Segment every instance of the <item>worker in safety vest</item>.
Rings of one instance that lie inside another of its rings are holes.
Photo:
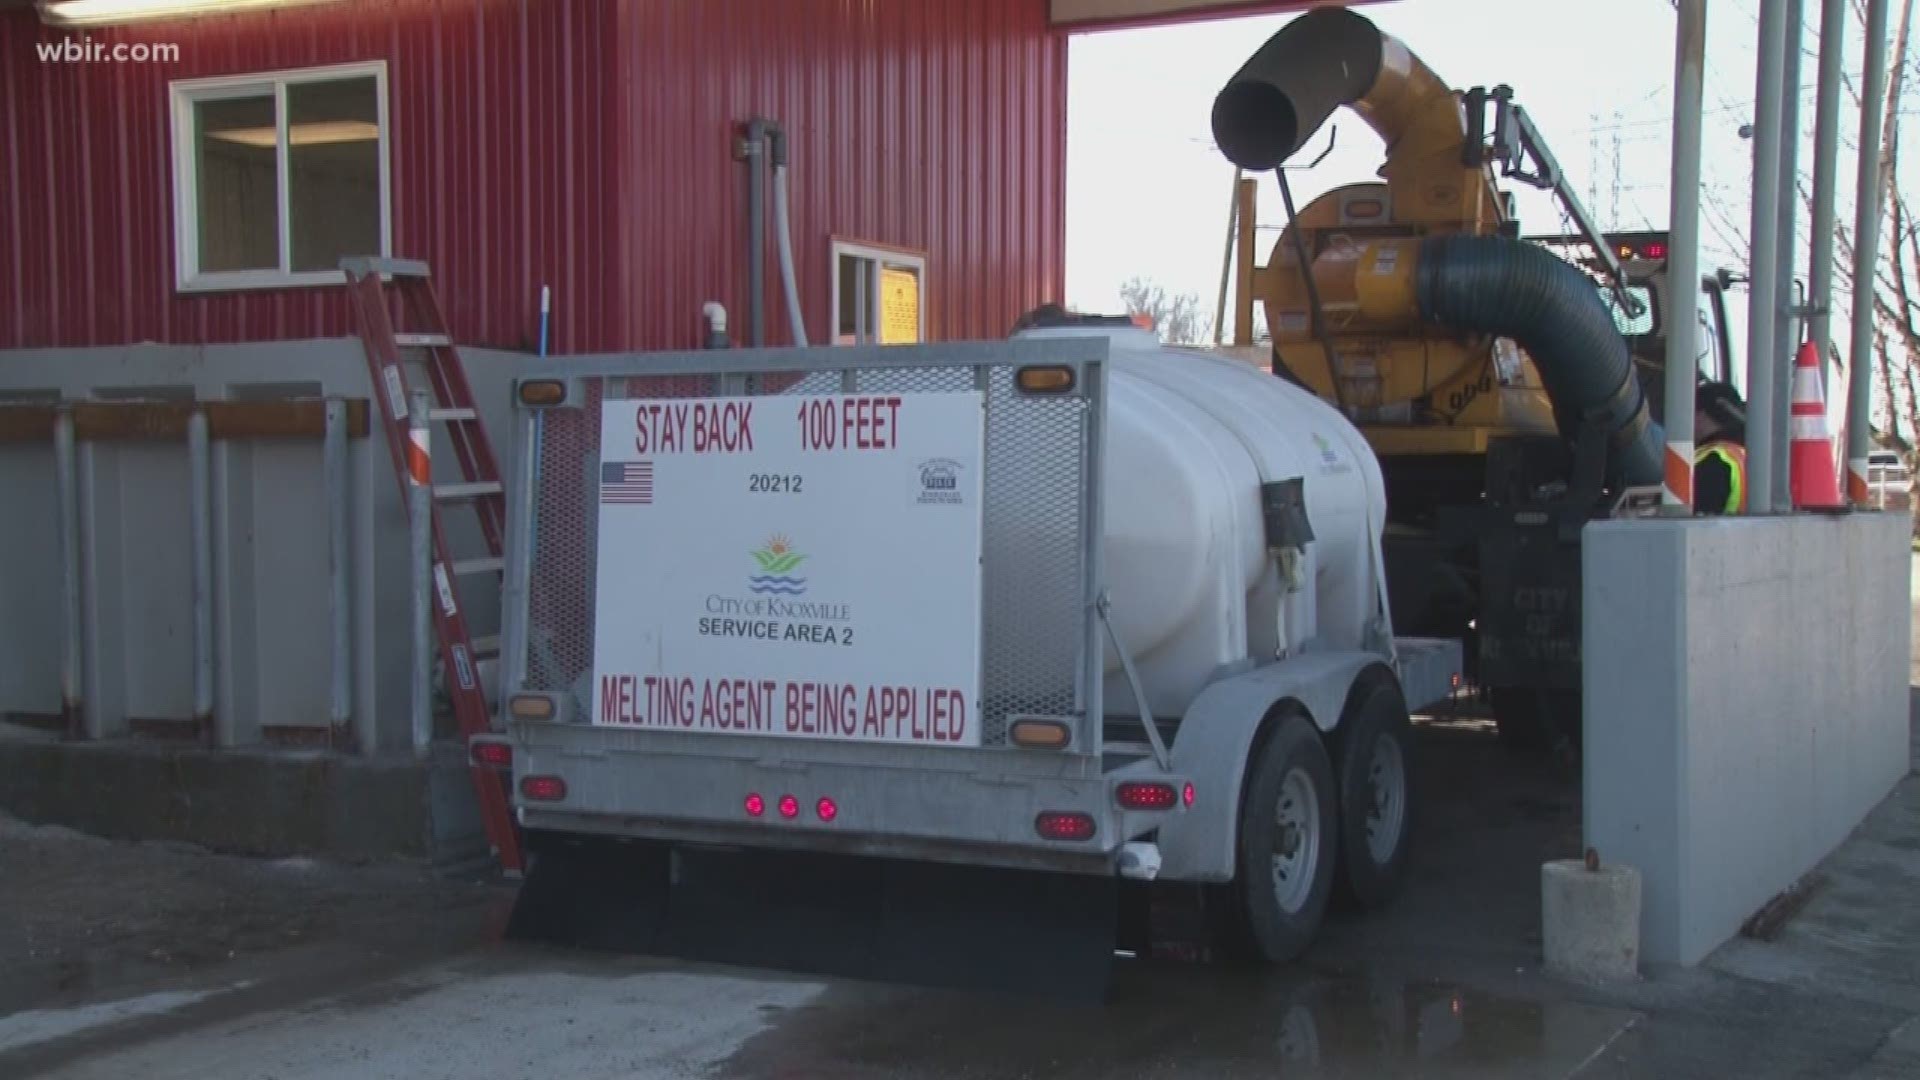
[[[1746,504],[1745,406],[1738,391],[1726,382],[1704,382],[1696,388],[1695,438],[1696,444],[1693,486],[1695,511],[1704,514],[1728,514],[1745,512]]]

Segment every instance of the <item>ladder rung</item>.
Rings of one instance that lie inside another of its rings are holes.
[[[443,501],[455,501],[503,493],[503,484],[496,480],[440,484],[434,487],[434,498]]]
[[[1151,745],[1145,742],[1120,740],[1105,740],[1101,748],[1107,752],[1151,756],[1153,752]]]
[[[428,264],[421,260],[355,256],[343,258],[340,264],[342,270],[362,276],[376,272],[391,277],[428,278],[429,274]]]
[[[394,333],[394,341],[398,347],[446,347],[452,344],[450,337],[443,333]]]
[[[474,421],[478,419],[477,409],[462,407],[452,408],[434,408],[429,410],[429,420],[436,422],[465,421]]]
[[[466,576],[502,572],[504,568],[504,559],[498,555],[466,559],[456,559],[452,561],[452,568],[455,575]]]
[[[501,650],[501,637],[497,635],[485,635],[472,638],[471,642],[473,655],[477,658],[499,657]]]

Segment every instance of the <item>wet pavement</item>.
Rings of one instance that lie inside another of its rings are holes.
[[[1121,959],[1109,998],[1098,1005],[916,989],[499,942],[509,889],[397,868],[262,863],[155,845],[117,844],[0,823],[0,972],[0,1077],[277,1078],[496,1076],[821,1078],[1420,1076],[1920,1076],[1920,869],[1920,788],[1912,777],[1829,864],[1827,884],[1777,942],[1735,941],[1705,966],[1610,989],[1561,983],[1539,973],[1538,863],[1578,846],[1572,763],[1518,760],[1501,752],[1482,721],[1423,726],[1417,792],[1425,795],[1409,892],[1384,910],[1335,918],[1301,963],[1263,974],[1209,964]]]

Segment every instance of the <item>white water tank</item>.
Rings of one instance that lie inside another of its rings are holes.
[[[1105,497],[1105,567],[1115,630],[1133,657],[1155,717],[1179,717],[1206,683],[1231,670],[1276,659],[1281,645],[1279,572],[1266,544],[1260,484],[1301,477],[1313,541],[1307,545],[1302,587],[1286,597],[1286,652],[1364,647],[1366,626],[1379,608],[1379,534],[1385,515],[1384,489],[1377,460],[1355,426],[1315,395],[1239,360],[1164,347],[1151,332],[1127,326],[1040,328],[1017,335],[1024,338],[1095,335],[1110,339]],[[1111,715],[1138,712],[1130,689],[1109,647],[1105,708]]]

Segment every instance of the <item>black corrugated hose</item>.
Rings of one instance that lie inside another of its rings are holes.
[[[1627,347],[1592,279],[1544,248],[1504,237],[1444,235],[1423,241],[1416,282],[1421,318],[1454,328],[1509,337],[1529,354],[1542,377],[1561,435],[1576,440],[1584,417],[1598,414],[1609,434],[1608,481],[1615,486],[1660,484],[1664,434],[1652,420]]]

